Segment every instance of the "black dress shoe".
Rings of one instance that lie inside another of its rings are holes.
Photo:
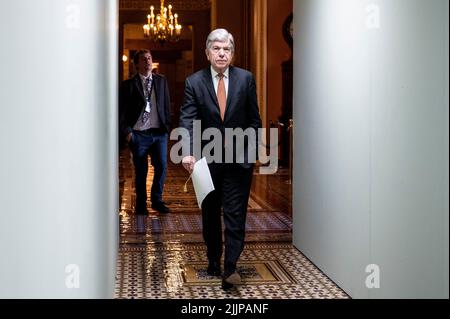
[[[230,275],[226,277],[224,275],[224,281],[230,284],[234,285],[238,285],[242,283],[242,280],[240,275],[236,272],[235,272]]]
[[[222,280],[222,289],[227,290],[228,290],[234,287],[234,285],[238,285],[242,283],[242,280],[240,275],[236,272],[235,272],[230,275],[226,276],[224,275],[223,279]]]
[[[226,291],[231,289],[235,286],[234,285],[225,281],[225,279],[222,279],[222,286],[221,284],[222,289]]]
[[[170,212],[170,209],[166,206],[164,202],[159,202],[155,203],[152,203],[152,209],[153,209],[163,214],[166,214]]]
[[[221,276],[221,271],[220,262],[216,262],[210,261],[207,270],[207,274],[211,276]]]

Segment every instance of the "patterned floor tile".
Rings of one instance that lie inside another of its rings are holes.
[[[119,214],[120,240],[115,291],[115,297],[121,299],[314,299],[334,298],[345,299],[350,298],[291,244],[292,219],[289,198],[291,190],[285,191],[284,175],[274,176],[279,179],[274,183],[266,182],[257,184],[251,194],[246,227],[246,245],[239,261],[237,270],[243,278],[243,284],[227,292],[221,288],[221,279],[206,275],[207,262],[205,248],[202,237],[201,213],[197,205],[191,184],[185,194],[183,187],[188,174],[178,167],[169,167],[164,199],[172,210],[171,214],[163,215],[151,210],[149,216],[137,216],[133,214],[135,200],[132,164],[128,151],[122,151],[120,161],[120,205],[121,209]],[[149,190],[152,177],[151,168],[147,185]],[[268,187],[278,187],[277,192],[267,191]]]
[[[222,291],[220,279],[208,276],[206,272],[207,263],[205,249],[202,245],[185,244],[160,244],[156,243],[147,245],[121,245],[118,262],[118,280],[116,286],[116,298],[143,298],[156,299],[161,297],[186,299],[213,298],[273,299],[348,298],[348,296],[323,274],[289,243],[269,243],[247,244],[238,264],[238,271],[242,276],[244,284],[229,292]]]

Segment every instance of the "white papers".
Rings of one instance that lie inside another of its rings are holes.
[[[206,159],[205,157],[198,161],[194,165],[194,169],[191,176],[198,203],[200,209],[203,201],[209,193],[215,190],[211,175],[209,169]]]

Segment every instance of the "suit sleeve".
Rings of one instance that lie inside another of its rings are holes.
[[[255,143],[249,148],[255,148],[256,156],[256,160],[260,159],[259,158],[258,145],[259,147],[259,130],[257,130],[263,126],[261,120],[257,101],[256,86],[255,80],[253,76],[251,76],[249,87],[248,105],[247,112],[247,117],[249,121],[248,125],[255,130],[256,134],[256,141],[252,141]]]
[[[184,101],[181,109],[179,125],[181,128],[185,128],[188,132],[190,136],[182,136],[183,156],[193,155],[193,122],[197,119],[198,113],[196,98],[192,87],[188,78],[185,83]]]
[[[249,123],[249,127],[253,127],[256,131],[257,129],[262,127],[258,104],[257,102],[256,85],[255,80],[253,76],[251,76],[249,86],[248,107],[247,112]]]
[[[172,115],[173,115],[170,97],[169,87],[168,86],[168,82],[166,78],[164,78],[164,90],[165,106],[166,104],[165,110],[166,124],[168,127],[170,133],[170,129],[172,125]]]

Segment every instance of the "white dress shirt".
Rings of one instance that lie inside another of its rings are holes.
[[[218,72],[215,71],[211,65],[211,72],[214,86],[216,94],[217,96],[218,85],[219,79]],[[229,68],[227,68],[223,74],[224,74],[224,80],[226,96],[228,97],[229,78]]]

